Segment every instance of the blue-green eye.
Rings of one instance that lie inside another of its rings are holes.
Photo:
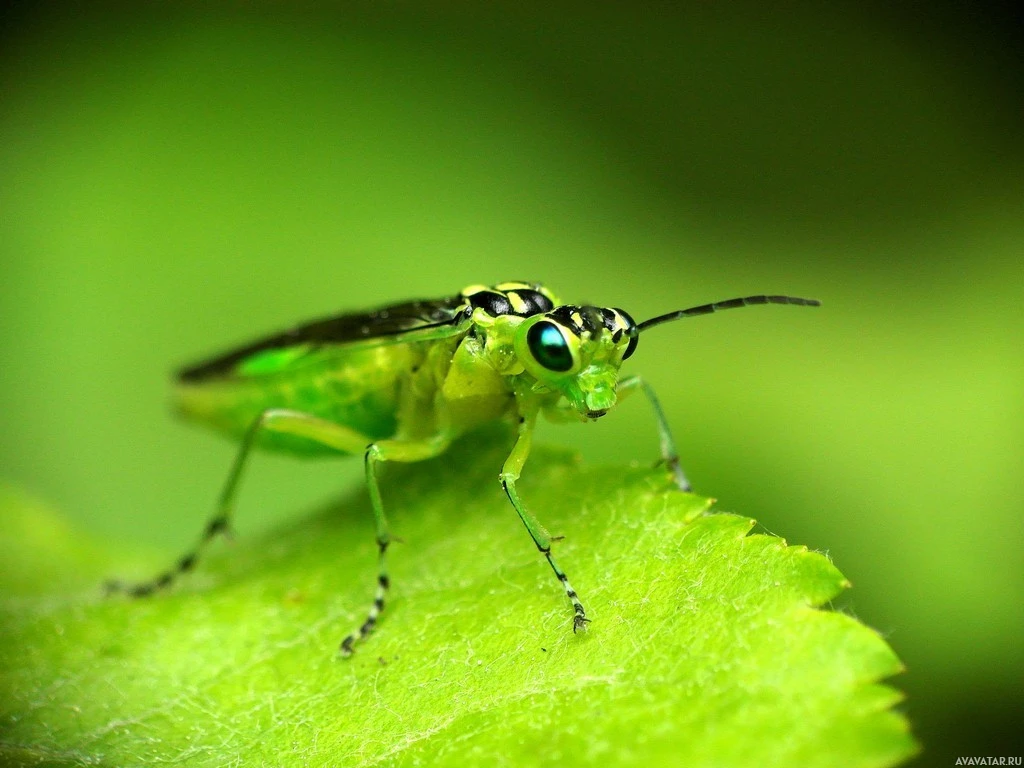
[[[529,350],[540,365],[552,371],[563,372],[570,370],[573,366],[573,358],[568,342],[560,329],[553,323],[546,321],[541,321],[532,326],[527,333],[527,341]]]

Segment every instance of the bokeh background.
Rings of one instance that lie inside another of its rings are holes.
[[[1009,5],[937,3],[924,14],[853,2],[765,11],[760,5],[444,5],[443,9],[352,4],[284,11],[39,11],[32,4],[6,6],[0,40],[0,479],[45,499],[85,534],[126,546],[182,550],[205,520],[234,453],[228,442],[173,422],[166,412],[168,376],[175,366],[303,319],[405,298],[446,296],[471,283],[541,279],[570,301],[622,306],[639,319],[684,306],[750,293],[785,292],[821,298],[821,310],[758,308],[664,326],[644,337],[628,368],[646,374],[662,398],[696,488],[793,542],[828,552],[855,585],[841,606],[883,632],[907,664],[905,706],[925,747],[919,765],[951,765],[957,755],[1020,755],[1024,686],[1024,406],[1024,204],[1021,33]],[[302,463],[261,457],[243,490],[239,527],[245,535],[300,515],[360,480],[358,463]],[[576,445],[589,463],[654,459],[658,448],[653,420],[639,399],[594,425],[544,428],[543,439]]]

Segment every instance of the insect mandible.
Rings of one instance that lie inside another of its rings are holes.
[[[240,479],[253,447],[301,455],[362,455],[376,527],[378,570],[375,597],[363,623],[340,642],[340,653],[345,656],[376,627],[390,586],[385,557],[392,539],[377,480],[378,465],[386,461],[416,462],[442,454],[457,437],[488,421],[508,420],[516,425],[517,437],[499,475],[503,490],[573,605],[572,631],[584,630],[589,621],[582,601],[551,553],[552,538],[522,502],[515,486],[530,450],[533,430],[539,412],[555,421],[596,419],[607,413],[622,397],[639,390],[647,396],[658,426],[662,458],[679,489],[689,490],[666,418],[651,386],[638,375],[620,377],[620,365],[634,353],[641,332],[662,323],[737,307],[762,304],[819,306],[816,300],[785,296],[759,295],[706,304],[664,314],[638,324],[622,309],[564,304],[542,284],[516,281],[489,286],[475,285],[450,298],[414,301],[313,321],[179,371],[173,398],[179,414],[237,438],[241,445],[216,508],[195,549],[153,580],[135,584],[107,582],[108,591],[143,597],[171,585],[177,576],[192,570],[211,541],[228,530]]]

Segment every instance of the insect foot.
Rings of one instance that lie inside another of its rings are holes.
[[[357,632],[350,634],[344,638],[339,647],[339,655],[343,658],[348,658],[353,655],[355,643],[364,639],[372,632],[378,620],[379,614],[383,609],[383,599],[375,600],[370,615]]]
[[[383,570],[383,556],[388,544],[387,540],[379,542],[382,566],[382,570],[378,577],[377,590],[372,604],[366,619],[359,629],[345,637],[339,647],[339,653],[344,659],[353,655],[355,643],[364,639],[371,634],[378,622],[381,613],[385,606],[385,598],[390,585],[389,577]]]
[[[573,630],[574,634],[580,631],[587,631],[587,624],[591,623],[591,620],[582,613],[578,613],[574,616],[573,625]]]
[[[339,655],[344,658],[348,658],[352,656],[354,652],[354,644],[356,639],[356,635],[347,635],[341,643],[339,647]]]
[[[152,581],[133,584],[114,579],[108,580],[103,584],[104,597],[111,597],[118,594],[123,594],[131,598],[142,598],[150,596],[159,590],[167,587],[173,582],[173,574],[165,573]]]

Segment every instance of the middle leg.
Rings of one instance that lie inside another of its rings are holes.
[[[390,586],[386,565],[386,552],[392,540],[384,513],[377,477],[377,465],[384,461],[415,462],[435,457],[444,451],[450,443],[450,437],[444,435],[417,441],[384,440],[366,445],[364,460],[367,485],[377,527],[378,563],[378,574],[375,596],[364,622],[355,630],[344,638],[339,647],[340,655],[347,657],[353,653],[355,644],[368,636],[374,629],[384,608],[386,595]]]

